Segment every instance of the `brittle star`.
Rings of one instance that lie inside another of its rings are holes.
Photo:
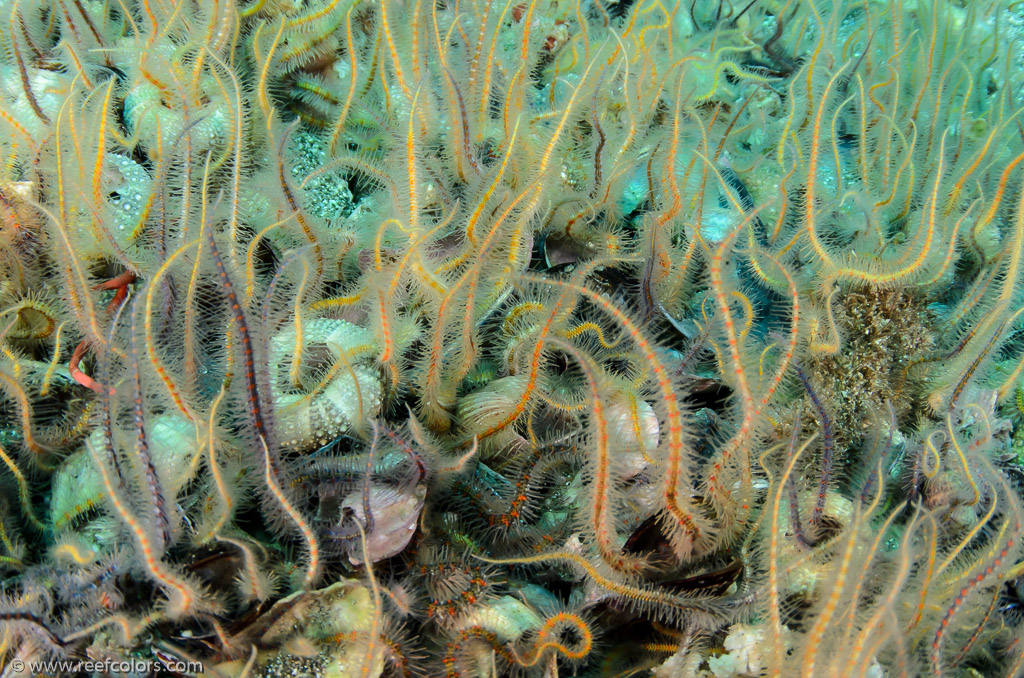
[[[128,290],[128,285],[135,281],[136,275],[134,271],[128,270],[113,278],[96,286],[93,290],[117,290],[107,307],[107,312],[111,313],[121,305],[127,296]],[[79,384],[101,394],[104,392],[104,386],[80,370],[79,365],[87,347],[87,340],[82,340],[74,350],[68,368],[72,378]]]

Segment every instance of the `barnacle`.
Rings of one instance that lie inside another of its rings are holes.
[[[88,530],[92,535],[94,549],[101,552],[113,547],[116,536],[116,524],[111,526],[99,512],[107,500],[101,475],[92,463],[89,453],[83,449],[69,455],[54,472],[52,482],[52,495],[49,502],[50,523],[58,534],[70,530],[79,531]],[[154,417],[150,430],[150,453],[161,484],[170,496],[177,496],[194,476],[199,451],[195,427],[182,417],[167,414]],[[89,435],[90,444],[98,448],[103,448],[103,434],[98,430]],[[126,474],[138,473],[137,460],[121,461]],[[104,526],[99,532],[81,523],[96,521],[98,513]]]
[[[211,76],[200,79],[198,95],[193,95],[197,102],[190,106],[170,93],[161,90],[159,86],[149,81],[137,82],[124,97],[124,122],[128,133],[149,153],[157,157],[167,154],[184,138],[187,129],[189,142],[195,145],[192,151],[201,155],[212,150],[220,152],[228,141],[230,130],[230,112],[215,79]]]
[[[301,449],[324,445],[355,428],[363,428],[367,419],[375,415],[381,404],[382,388],[378,373],[365,365],[365,359],[375,353],[376,341],[372,333],[345,321],[322,318],[303,323],[301,334],[293,324],[270,339],[269,358],[270,362],[269,383],[275,406],[281,413],[278,424],[282,441],[286,446]],[[289,383],[289,369],[298,353],[309,376],[302,388],[297,389]]]

